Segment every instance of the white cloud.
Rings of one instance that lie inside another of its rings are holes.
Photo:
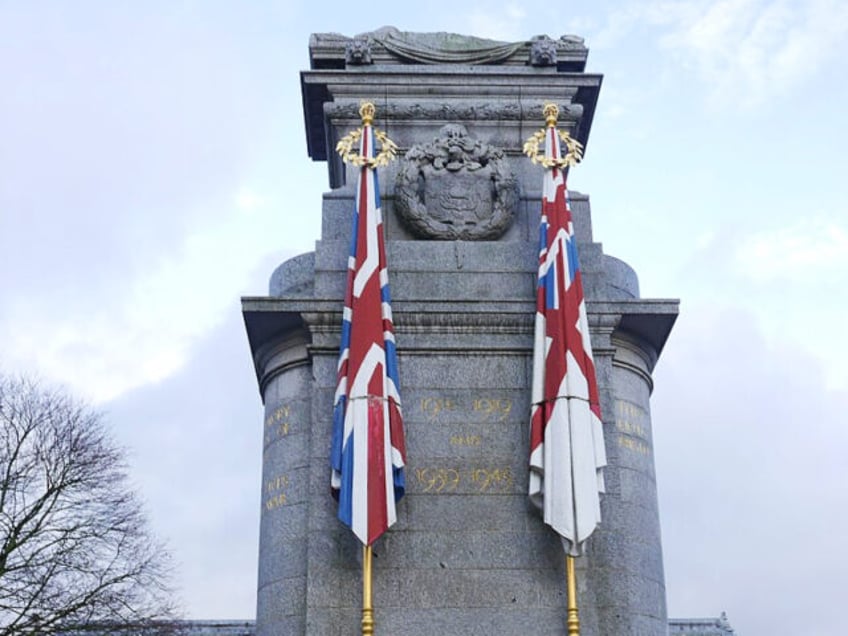
[[[477,36],[496,40],[511,41],[519,41],[529,37],[524,31],[524,20],[526,16],[526,11],[519,3],[509,2],[499,8],[488,6],[484,9],[472,12],[467,18],[469,32]]]
[[[249,213],[260,207],[267,202],[266,198],[248,189],[243,189],[236,195],[235,200],[236,206],[245,213]]]
[[[801,220],[793,225],[759,233],[742,242],[737,249],[735,258],[738,271],[756,282],[766,282],[778,280],[797,282],[837,282],[848,283],[848,229],[834,221],[823,218]]]
[[[281,245],[287,229],[285,213],[267,196],[244,188],[234,197],[236,205],[217,221],[185,237],[178,251],[151,261],[149,268],[134,280],[127,281],[125,293],[113,298],[95,298],[67,307],[55,307],[52,299],[37,298],[15,299],[6,310],[5,362],[11,367],[34,369],[49,379],[62,382],[96,402],[109,400],[134,387],[163,380],[181,368],[185,363],[195,342],[219,324],[228,311],[237,311],[237,298],[248,290],[250,276],[258,262]]]
[[[713,100],[733,100],[751,108],[772,97],[785,95],[809,73],[838,55],[848,31],[848,4],[831,0],[814,0],[805,2],[746,0],[724,0],[708,5],[676,24],[663,40],[665,46],[681,54],[707,82],[713,85]]]
[[[848,5],[840,0],[723,0],[659,1],[625,5],[609,13],[605,25],[589,38],[589,45],[607,49],[620,44],[626,36],[643,32],[645,26],[659,30],[659,46],[670,54],[669,59],[696,74],[708,89],[711,100],[716,103],[731,102],[736,106],[755,107],[770,98],[788,95],[790,90],[820,66],[836,59],[845,50],[848,33]]]
[[[823,370],[816,361],[788,342],[771,343],[756,329],[754,317],[741,311],[724,312],[704,303],[681,315],[655,373],[656,390],[651,404],[670,612],[676,616],[696,616],[725,609],[739,634],[801,633],[828,636],[844,632],[839,624],[841,581],[846,563],[841,543],[848,521],[845,514],[848,494],[840,479],[848,446],[848,435],[842,423],[848,394],[829,391],[820,383]],[[799,590],[792,608],[770,602],[772,598],[793,587]],[[778,555],[804,554],[789,566]]]
[[[848,284],[848,227],[835,221],[820,217],[799,220],[795,224],[761,232],[741,241],[734,251],[730,263],[736,281],[738,302],[746,306],[756,315],[764,334],[774,343],[789,343],[817,359],[823,367],[826,387],[835,390],[848,390],[848,369],[844,363],[848,345],[843,339],[834,338],[832,330],[819,325],[840,325],[848,321],[848,308],[843,291]]]
[[[698,241],[698,248],[686,273],[689,278],[688,290],[684,296],[690,304],[731,308],[747,312],[769,344],[776,347],[795,347],[798,352],[815,359],[823,372],[822,380],[827,388],[834,390],[848,390],[848,368],[844,363],[848,350],[846,340],[833,337],[833,329],[820,327],[848,322],[848,305],[841,290],[848,286],[848,226],[823,216],[815,216],[738,238],[727,235],[722,240],[705,233]]]

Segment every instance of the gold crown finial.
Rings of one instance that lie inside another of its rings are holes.
[[[380,144],[380,152],[373,157],[359,155],[358,147],[364,133],[364,127],[371,126],[376,114],[376,109],[373,103],[364,100],[360,102],[359,113],[362,119],[363,126],[350,132],[340,139],[336,146],[336,150],[344,162],[359,167],[365,167],[374,168],[378,166],[387,166],[390,160],[396,159],[397,147],[388,137],[386,133],[375,128],[371,128],[374,137]]]
[[[375,117],[376,109],[373,103],[366,101],[361,102],[359,112],[362,119],[363,125],[370,125]]]
[[[559,112],[559,108],[555,103],[551,102],[544,103],[543,111],[544,117],[545,115],[546,125],[549,127],[556,126]]]
[[[534,164],[540,164],[546,168],[567,168],[575,165],[582,160],[582,144],[572,137],[565,131],[556,131],[556,127],[560,108],[553,102],[545,102],[543,108],[547,129],[543,128],[528,138],[523,147],[524,152]],[[552,128],[565,146],[565,157],[547,156],[540,151],[540,147],[550,133]]]

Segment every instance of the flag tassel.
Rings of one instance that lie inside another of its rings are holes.
[[[579,636],[580,630],[580,623],[578,614],[576,577],[575,572],[574,557],[570,555],[566,555],[567,600],[567,632],[568,636]]]
[[[363,549],[362,575],[363,577],[363,601],[361,627],[363,636],[369,636],[374,634],[374,625],[372,601],[372,547],[364,544]]]

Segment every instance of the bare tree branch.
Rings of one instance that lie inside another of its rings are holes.
[[[123,454],[110,439],[100,414],[60,391],[45,390],[36,381],[0,375],[0,636],[43,635],[108,625],[116,631],[131,629],[143,634],[155,624],[157,633],[166,634],[175,610],[170,585],[171,566],[167,550],[152,538],[136,496],[129,490]]]

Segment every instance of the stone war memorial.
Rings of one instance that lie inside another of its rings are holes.
[[[562,178],[566,164],[543,165],[541,145],[525,148],[526,141],[545,138],[546,117],[556,118],[564,155],[585,146],[586,160],[601,161],[587,145],[603,76],[585,72],[588,50],[578,36],[537,37],[518,43],[496,42],[468,36],[406,33],[390,27],[362,35],[316,34],[309,41],[310,68],[300,74],[309,158],[327,163],[330,190],[322,196],[321,233],[314,251],[283,262],[271,276],[269,296],[243,298],[243,313],[265,411],[256,635],[331,636],[365,633],[417,636],[443,634],[476,635],[571,634],[569,568],[572,572],[583,636],[661,636],[669,633],[649,402],[653,370],[678,313],[677,300],[640,298],[636,274],[627,264],[605,253],[593,235],[589,196],[569,191],[597,387],[599,466],[604,464],[599,523],[573,560],[566,561],[563,541],[529,497],[532,414],[536,412],[534,352],[539,303],[540,225],[545,170]],[[338,502],[331,494],[331,462],[341,450],[333,426],[357,408],[371,415],[374,408],[392,421],[392,441],[380,468],[390,512],[386,532],[360,534],[355,491],[350,522],[339,521],[351,475],[340,469]],[[353,396],[359,376],[341,381],[357,346],[361,344],[349,286],[365,288],[369,271],[392,295],[380,295],[386,357],[375,363],[396,393],[380,401]],[[385,255],[367,237],[367,258],[351,259],[352,229],[360,194],[381,209]],[[406,493],[391,506],[392,481]],[[365,617],[366,596],[373,596],[373,614]],[[568,176],[579,189],[579,167]],[[402,439],[394,437],[402,413]],[[374,105],[363,118],[362,102]]]

